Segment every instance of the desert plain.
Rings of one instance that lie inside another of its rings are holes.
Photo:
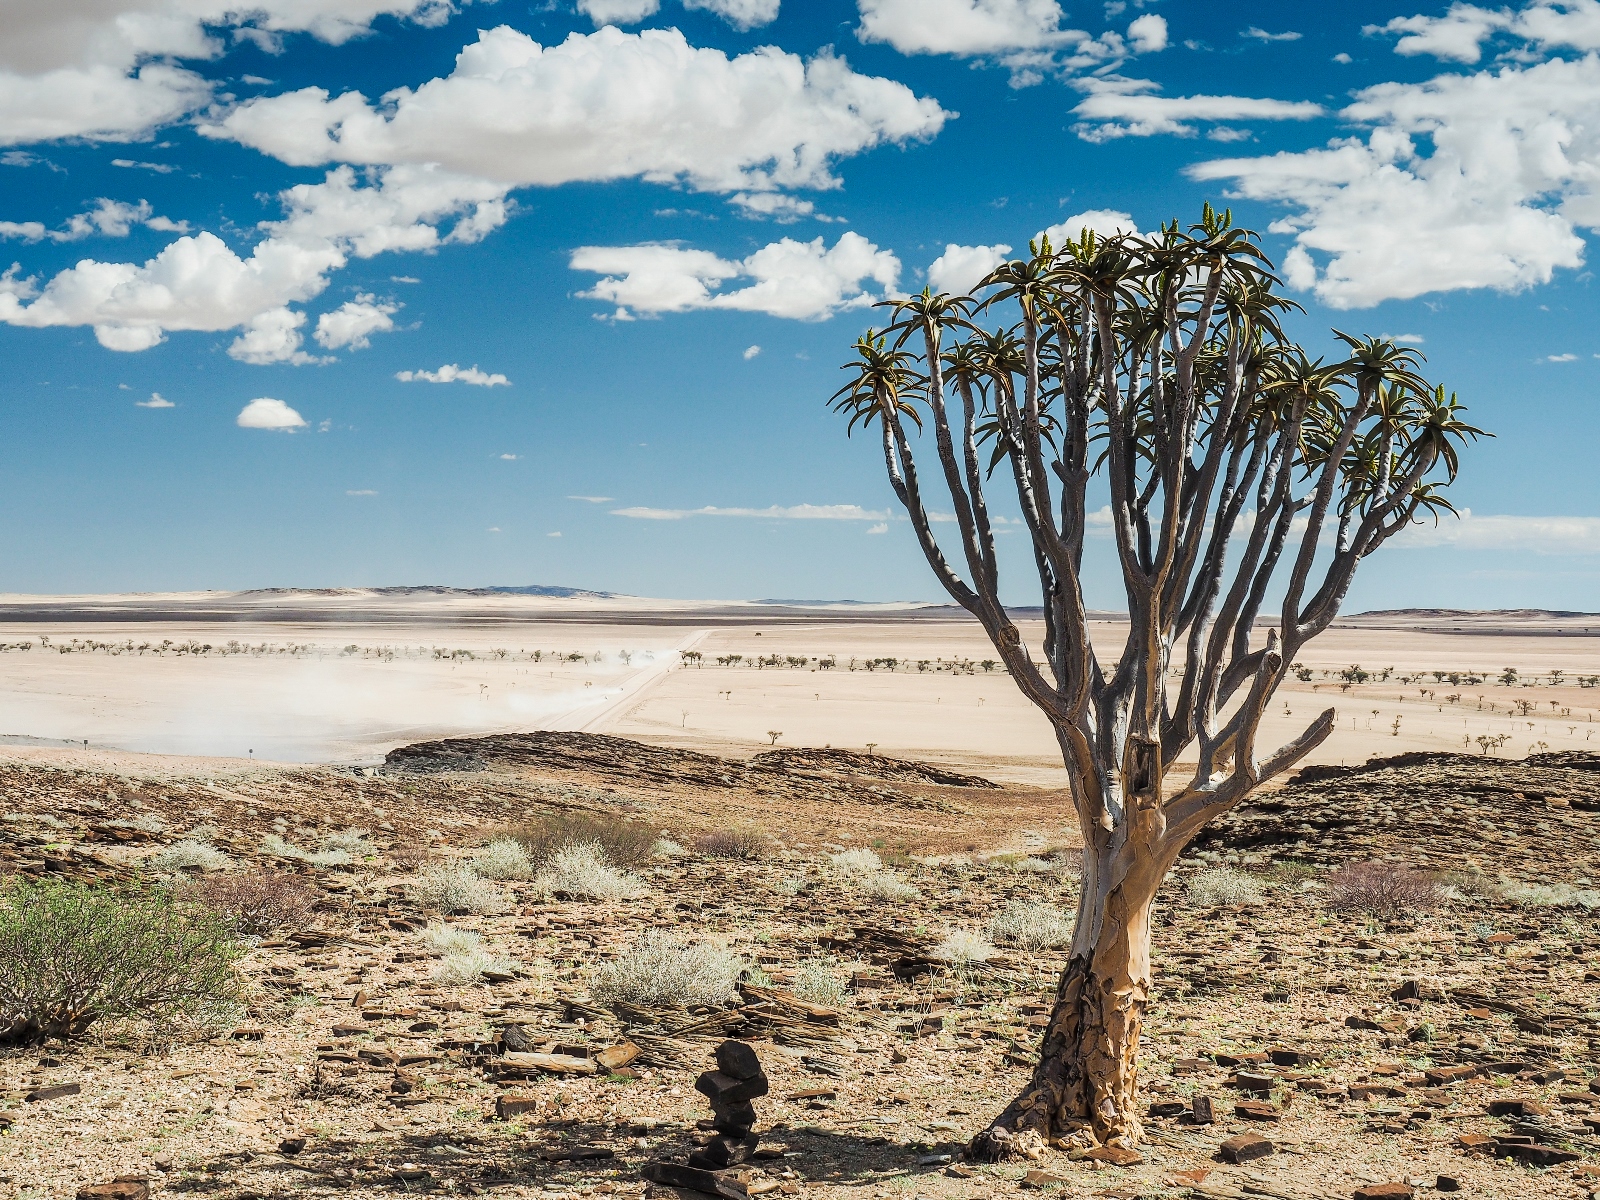
[[[1178,865],[1158,901],[1153,999],[1141,1052],[1150,1117],[1137,1155],[966,1163],[961,1147],[1025,1083],[1063,955],[1008,917],[1072,914],[1077,837],[1051,732],[999,669],[976,623],[941,605],[658,602],[605,595],[389,589],[0,599],[0,872],[31,877],[184,884],[262,870],[293,875],[315,900],[302,920],[253,939],[240,963],[242,1005],[212,1027],[174,1030],[107,1025],[72,1043],[0,1051],[0,1194],[43,1200],[102,1185],[214,1197],[669,1194],[641,1172],[708,1139],[695,1083],[723,1038],[748,1039],[771,1081],[756,1105],[761,1149],[731,1183],[746,1195],[1168,1197],[1589,1196],[1600,1184],[1600,756],[1600,615],[1404,611],[1347,616],[1308,647],[1263,724],[1262,743],[1285,742],[1329,706],[1336,730],[1293,776],[1203,834]],[[440,901],[427,880],[476,862],[509,831],[556,820],[630,823],[655,845],[626,863],[627,895],[585,897],[529,872],[490,871],[472,911]],[[675,1010],[608,1001],[607,983],[649,935],[710,947],[743,969],[736,1000]],[[1427,900],[1382,918],[1330,904],[1332,872],[1366,860],[1416,866],[1438,885]],[[1113,658],[1127,624],[1108,612],[1093,622],[1097,649]],[[1039,624],[1020,611],[1016,622],[1035,647]],[[1223,1149],[1267,1142],[1257,1158]]]

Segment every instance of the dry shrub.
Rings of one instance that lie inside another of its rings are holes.
[[[1326,882],[1329,908],[1357,911],[1379,919],[1390,920],[1435,907],[1439,899],[1439,886],[1432,877],[1405,865],[1381,862],[1348,863],[1331,874]]]
[[[837,959],[826,957],[817,957],[803,961],[793,973],[788,990],[802,1001],[831,1008],[841,1008],[848,1000],[847,983],[848,973]]]
[[[473,861],[474,870],[484,878],[498,880],[528,880],[535,876],[534,864],[521,843],[509,838],[496,838],[476,855]]]
[[[479,876],[467,864],[441,865],[429,868],[410,884],[410,895],[422,908],[448,914],[479,915],[499,908],[499,894],[493,884]]]
[[[534,886],[543,894],[585,898],[610,902],[635,899],[648,889],[640,878],[628,872],[617,870],[606,861],[606,852],[598,841],[566,845],[555,851],[534,881]]]
[[[609,1005],[619,1003],[648,1008],[723,1004],[733,993],[741,971],[741,962],[727,951],[708,943],[694,942],[670,932],[653,929],[645,932],[630,948],[599,968],[590,991],[598,1002]]]
[[[197,880],[186,890],[185,895],[204,907],[225,917],[242,934],[260,936],[281,929],[298,929],[306,922],[317,899],[317,892],[294,876],[280,872],[262,870],[246,873],[210,875]]]
[[[996,953],[995,949],[981,933],[972,930],[956,929],[948,932],[944,938],[931,952],[932,957],[960,967],[987,962]]]
[[[220,870],[228,866],[230,861],[227,855],[218,850],[207,842],[190,838],[161,849],[148,860],[153,867],[164,872],[173,873],[194,869],[205,872]]]
[[[747,861],[755,861],[764,857],[769,846],[768,839],[762,834],[751,830],[737,829],[724,829],[702,835],[695,843],[695,850],[701,855],[707,857]]]
[[[576,845],[598,842],[604,848],[606,861],[617,867],[636,868],[650,863],[659,833],[646,824],[608,816],[578,813],[563,813],[533,819],[505,831],[504,836],[520,843],[532,861],[541,865],[550,861],[557,851]]]

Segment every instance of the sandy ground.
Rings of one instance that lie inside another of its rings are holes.
[[[865,749],[956,764],[1018,782],[1058,787],[1062,779],[1052,733],[1003,673],[980,665],[995,656],[975,624],[943,609],[864,605],[806,609],[746,604],[689,604],[602,597],[277,592],[231,595],[0,599],[0,736],[14,746],[100,748],[278,762],[376,762],[392,746],[437,737],[537,729],[585,730],[728,754],[772,744]],[[1318,638],[1300,657],[1312,677],[1283,687],[1261,732],[1263,747],[1289,740],[1325,706],[1338,710],[1336,731],[1310,761],[1346,764],[1409,750],[1464,750],[1519,757],[1536,750],[1593,749],[1600,690],[1577,685],[1577,676],[1600,675],[1600,626],[1543,614],[1424,614],[1358,617]],[[1126,625],[1107,615],[1093,625],[1096,645],[1109,660],[1125,637]],[[1337,675],[1358,663],[1374,678],[1346,689]],[[1434,671],[1483,675],[1478,685],[1435,680]],[[1518,686],[1495,682],[1506,667],[1518,669]],[[807,665],[755,666],[773,655]],[[1022,621],[1024,635],[1038,645],[1038,623]],[[897,659],[893,670],[867,662]]]

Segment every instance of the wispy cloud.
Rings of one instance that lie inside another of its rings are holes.
[[[136,406],[154,409],[176,408],[175,403],[165,398],[158,392],[153,392],[148,400],[135,402]]]
[[[366,497],[375,496],[379,494],[376,490],[370,489],[347,489],[346,495],[354,497]]]
[[[1415,547],[1446,546],[1475,550],[1517,550],[1549,555],[1579,555],[1600,554],[1600,517],[1571,516],[1477,515],[1463,508],[1459,520],[1445,514],[1436,526],[1431,522],[1411,527],[1396,536],[1393,545]]]
[[[421,381],[435,383],[459,382],[479,386],[511,385],[505,374],[483,372],[475,365],[465,369],[456,364],[447,364],[434,371],[422,370],[397,372],[395,379],[404,382]]]
[[[1562,353],[1547,356],[1546,361],[1554,363],[1560,363],[1576,361],[1578,357],[1575,353]]]
[[[1273,33],[1256,26],[1252,26],[1240,32],[1240,37],[1267,42],[1284,42],[1300,40],[1303,36],[1301,32],[1289,31],[1278,33]]]
[[[581,501],[596,504],[600,504],[613,502],[614,498],[608,496],[586,495],[568,495],[566,499]]]
[[[890,515],[882,511],[867,510],[858,505],[823,505],[801,504],[789,506],[775,505],[763,508],[705,506],[697,509],[670,509],[639,506],[612,510],[612,515],[645,520],[677,520],[700,516],[793,520],[833,520],[885,522]]]
[[[503,453],[498,456],[502,461],[516,461],[520,459],[520,455],[513,453]]]

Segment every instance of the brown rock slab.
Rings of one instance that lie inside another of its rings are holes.
[[[1191,1112],[1195,1123],[1207,1125],[1214,1123],[1215,1119],[1214,1103],[1211,1097],[1196,1095],[1191,1098]]]
[[[742,1182],[713,1171],[672,1162],[652,1161],[641,1170],[645,1180],[669,1187],[676,1187],[722,1197],[726,1200],[748,1200],[750,1192]]]
[[[1539,1116],[1548,1115],[1549,1108],[1529,1098],[1513,1097],[1503,1097],[1489,1101],[1487,1108],[1488,1114],[1492,1116]]]
[[[1038,1169],[1029,1169],[1021,1181],[1021,1186],[1026,1188],[1039,1189],[1068,1184],[1069,1180],[1063,1177]]]
[[[77,1191],[77,1200],[148,1200],[150,1193],[148,1181],[142,1177],[134,1176],[122,1176],[110,1181],[89,1185]]]
[[[26,1094],[25,1101],[29,1103],[36,1103],[74,1096],[81,1093],[81,1085],[74,1083],[69,1083],[34,1090]]]
[[[767,1094],[769,1089],[767,1077],[760,1072],[749,1078],[739,1079],[720,1071],[710,1071],[702,1074],[695,1083],[695,1088],[710,1099],[714,1105],[731,1105],[745,1103]]]
[[[1118,1166],[1131,1166],[1144,1162],[1143,1156],[1133,1149],[1109,1145],[1093,1147],[1082,1156],[1086,1159]]]
[[[1272,1142],[1257,1135],[1245,1133],[1229,1138],[1220,1145],[1218,1153],[1225,1162],[1238,1164],[1269,1156],[1274,1153],[1275,1148]]]
[[[1496,1158],[1511,1158],[1528,1165],[1540,1167],[1548,1167],[1577,1161],[1582,1157],[1579,1153],[1536,1144],[1498,1140],[1491,1145],[1491,1151]]]
[[[642,1050],[629,1040],[600,1050],[594,1057],[594,1061],[604,1070],[612,1072],[628,1066],[641,1056]]]
[[[1242,1101],[1235,1106],[1235,1115],[1243,1119],[1259,1121],[1278,1121],[1280,1116],[1278,1111],[1271,1103],[1263,1101]]]
[[[558,1074],[595,1074],[597,1069],[594,1060],[568,1055],[536,1053],[506,1053],[497,1060],[501,1070],[536,1071]]]
[[[539,1105],[539,1099],[533,1096],[501,1095],[496,1099],[496,1116],[502,1120],[508,1120],[525,1113],[536,1111]]]
[[[1385,1182],[1361,1186],[1353,1193],[1353,1200],[1413,1200],[1414,1191],[1411,1186],[1403,1182]]]
[[[1148,1115],[1153,1118],[1168,1118],[1175,1117],[1188,1110],[1186,1105],[1181,1099],[1171,1101],[1159,1101],[1149,1104]]]

